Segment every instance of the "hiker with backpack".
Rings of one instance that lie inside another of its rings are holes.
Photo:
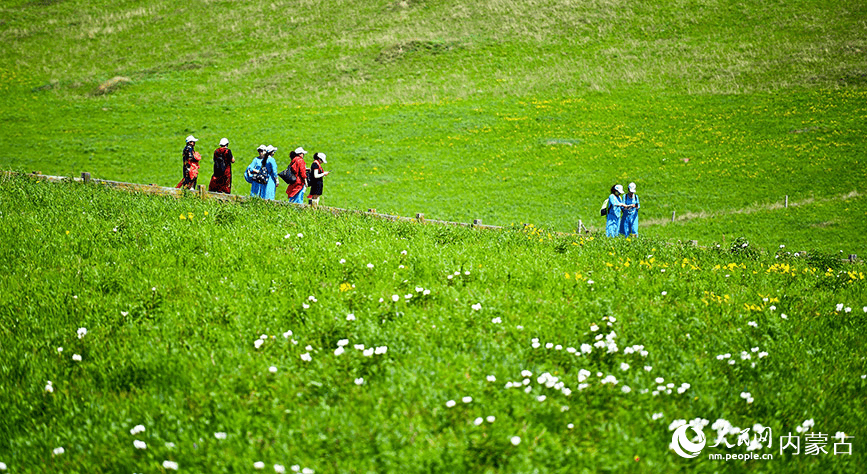
[[[321,196],[323,191],[324,179],[330,172],[324,171],[323,170],[321,165],[327,163],[325,153],[318,152],[313,155],[314,161],[308,174],[308,178],[310,189],[308,196],[308,204],[313,205],[318,205]]]
[[[620,197],[623,193],[623,187],[618,184],[611,188],[611,193],[605,205],[602,210],[603,215],[607,216],[606,229],[606,233],[607,237],[615,237],[619,235],[621,216],[625,205]]]
[[[304,192],[305,186],[307,179],[307,173],[306,164],[304,160],[304,156],[307,152],[301,146],[294,150],[294,156],[288,168],[281,173],[281,177],[286,181],[288,186],[286,192],[289,202],[303,204]]]
[[[222,138],[219,143],[219,147],[214,152],[213,158],[214,160],[214,171],[209,186],[209,191],[230,194],[232,178],[231,164],[235,162],[232,152],[228,147],[229,142],[227,138]]]
[[[638,236],[638,209],[640,209],[640,205],[638,197],[635,193],[636,189],[636,184],[633,182],[628,185],[628,193],[624,196],[623,201],[625,206],[623,209],[623,215],[621,219],[620,229],[620,233],[628,238],[631,235]]]
[[[270,145],[258,147],[259,157],[254,158],[250,165],[246,168],[245,179],[251,183],[251,196],[256,196],[266,199],[275,199],[277,183],[277,162],[272,156],[278,149]]]
[[[176,186],[176,188],[191,189],[196,188],[199,167],[199,163],[201,156],[194,148],[198,140],[192,134],[186,138],[186,145],[183,151],[183,178]]]

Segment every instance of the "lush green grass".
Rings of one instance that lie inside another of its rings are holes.
[[[255,463],[307,466],[318,472],[418,472],[743,471],[809,471],[858,472],[865,461],[861,437],[867,418],[862,396],[867,368],[858,349],[867,322],[864,266],[843,266],[833,256],[813,255],[809,259],[756,254],[751,246],[709,250],[670,245],[651,239],[629,241],[554,235],[534,227],[492,231],[403,223],[251,202],[242,204],[129,194],[95,186],[41,183],[22,178],[5,178],[0,187],[0,335],[3,341],[0,353],[0,460],[13,472],[153,472],[172,459],[186,472],[249,472]],[[709,445],[698,459],[684,460],[669,450],[672,421],[697,418],[728,420],[736,426],[770,425],[775,437],[796,429],[804,420],[815,419],[815,431],[853,434],[853,455],[779,456],[776,442],[758,452],[775,454],[775,460],[728,463],[707,460],[707,453],[742,453],[744,448],[709,448],[717,435],[706,426]],[[582,357],[567,352],[613,331],[617,352],[596,347]],[[573,392],[547,388],[536,378],[548,371]],[[675,385],[671,394],[652,395],[658,376]],[[507,381],[522,381],[522,370],[532,371],[528,388],[504,388]],[[387,347],[387,353],[365,356],[352,346]],[[579,370],[590,370],[587,388],[580,388]],[[602,384],[596,372],[616,377],[618,384]],[[341,338],[349,340],[344,354],[334,355]],[[642,344],[647,355],[626,351]],[[268,336],[260,348],[253,346],[260,335]],[[147,449],[135,449],[134,440],[145,441]],[[476,427],[475,418],[495,416]],[[129,433],[139,423],[146,431]]]
[[[692,240],[698,240],[700,245],[729,244],[735,239],[748,234],[750,243],[774,252],[782,246],[793,252],[808,252],[815,249],[825,249],[832,253],[836,252],[840,258],[848,258],[849,254],[855,254],[862,258],[867,254],[867,242],[856,233],[851,235],[848,229],[858,229],[867,216],[867,198],[863,195],[853,196],[842,196],[819,201],[807,201],[796,206],[793,201],[787,210],[781,202],[771,210],[759,207],[746,209],[743,213],[733,213],[711,217],[697,217],[683,221],[651,227],[650,231],[654,236],[674,239],[692,235]]]
[[[6,2],[0,36],[7,44],[0,59],[0,118],[7,124],[0,136],[3,168],[69,175],[90,171],[95,177],[168,185],[178,182],[183,136],[196,134],[205,159],[201,183],[209,178],[210,154],[220,137],[229,137],[240,160],[235,167],[236,193],[248,192],[240,174],[259,143],[276,144],[280,164],[287,164],[289,150],[297,146],[328,153],[333,174],[327,180],[323,204],[463,221],[479,218],[492,224],[531,222],[565,232],[574,229],[579,219],[591,222],[612,183],[638,182],[647,223],[684,213],[721,213],[779,202],[787,193],[793,201],[865,191],[865,105],[864,4],[857,2],[744,2],[734,5],[706,2],[587,2],[486,0],[469,5],[452,2],[193,2],[181,7],[145,2]],[[821,249],[859,252],[843,237],[836,242],[823,240]],[[841,234],[864,234],[864,220],[849,220]],[[98,87],[117,75],[129,78],[104,95]],[[687,241],[704,236],[705,232],[673,235]],[[725,229],[727,234],[748,234],[749,226]],[[725,222],[711,218],[710,228],[723,227]]]

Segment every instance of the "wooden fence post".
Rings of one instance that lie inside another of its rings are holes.
[[[785,196],[784,204],[785,208],[788,208],[788,195]]]
[[[583,224],[582,220],[579,219],[578,225],[576,233],[582,233]]]
[[[417,213],[416,216],[416,218],[420,223],[424,223],[425,218],[423,213]]]
[[[199,186],[198,184],[198,191],[199,197],[204,200],[207,196],[207,188],[204,184],[200,184]]]
[[[91,179],[91,174],[88,172],[82,172],[81,174],[81,178],[83,183],[86,184],[90,183]]]
[[[676,221],[675,220],[675,211],[672,211],[671,223],[672,222]]]

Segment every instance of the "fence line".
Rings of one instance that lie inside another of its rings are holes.
[[[82,172],[80,178],[45,175],[34,173],[21,173],[10,171],[2,171],[3,176],[22,175],[42,179],[53,182],[81,182],[85,184],[95,183],[129,191],[159,195],[182,196],[191,191],[179,188],[159,186],[155,184],[140,184],[92,178],[90,172]],[[377,213],[375,208],[369,208],[367,212],[349,209],[317,205],[313,208],[331,212],[336,215],[344,213],[367,215],[392,221],[414,222],[453,226],[457,226],[496,230],[502,230],[503,226],[484,225],[481,219],[474,219],[473,223],[468,223],[429,219],[425,218],[423,213],[417,213],[415,218]],[[194,192],[202,199],[214,199],[226,202],[243,202],[254,198],[248,196],[210,192],[205,185],[201,184]],[[575,234],[590,234],[591,230],[584,225],[583,221],[579,219]],[[308,205],[272,200],[275,205],[293,206],[301,208]],[[849,253],[848,258],[842,260],[853,263],[858,260],[857,255]],[[698,241],[689,239],[688,245],[698,247]],[[789,204],[787,194],[783,205],[787,208]],[[570,235],[562,232],[552,232],[558,235]],[[846,196],[859,196],[856,191]],[[671,221],[675,222],[675,214],[673,210]],[[664,221],[659,223],[651,223],[650,225],[664,223]]]
[[[80,177],[69,177],[45,175],[34,173],[21,173],[10,171],[3,171],[3,175],[24,175],[52,182],[80,182],[86,184],[100,184],[119,189],[147,194],[164,195],[179,197],[183,196],[187,193],[194,192],[200,199],[213,199],[226,202],[244,202],[255,198],[248,196],[210,192],[205,184],[200,184],[195,191],[171,187],[159,186],[155,184],[140,184],[92,178],[90,172],[82,172]],[[500,230],[504,227],[483,224],[481,219],[474,219],[473,223],[455,222],[425,218],[423,213],[418,213],[415,218],[387,214],[377,213],[375,208],[370,208],[367,212],[342,208],[318,205],[313,208],[331,212],[336,215],[344,213],[361,214],[393,221],[415,222],[454,226],[470,227],[482,229]],[[276,205],[291,206],[300,208],[307,207],[307,205],[274,200],[270,200]]]

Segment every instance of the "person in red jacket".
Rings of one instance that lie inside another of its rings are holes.
[[[183,151],[183,178],[176,186],[176,188],[193,189],[196,187],[199,167],[199,163],[201,156],[194,148],[198,140],[192,134],[186,138],[187,144]]]
[[[306,180],[307,179],[306,164],[304,160],[304,156],[307,152],[302,147],[298,147],[294,152],[295,156],[290,165],[294,173],[297,178],[294,184],[289,184],[286,193],[289,201],[293,203],[303,204],[304,192]]]
[[[214,172],[209,185],[209,192],[231,193],[232,175],[231,164],[236,161],[230,149],[228,148],[229,142],[227,138],[222,138],[219,143],[219,147],[214,152]]]

